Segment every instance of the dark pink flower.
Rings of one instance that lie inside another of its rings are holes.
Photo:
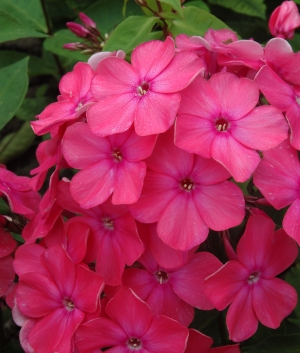
[[[168,352],[177,353],[182,353],[185,348],[189,330],[177,322],[165,316],[154,316],[148,305],[144,302],[129,288],[123,288],[107,303],[106,310],[107,318],[102,317],[83,324],[79,327],[76,333],[75,341],[80,353],[90,353],[97,348],[112,347],[108,352],[128,353],[132,352],[139,353],[164,353]]]
[[[269,27],[271,34],[275,37],[277,37],[289,39],[293,38],[294,34],[294,30],[300,26],[300,17],[299,13],[298,8],[294,1],[284,1],[281,5],[276,8],[271,15],[269,21]]]
[[[97,103],[89,109],[87,114],[88,122],[92,132],[100,136],[105,136],[127,131],[134,122],[135,132],[140,136],[160,133],[165,131],[173,124],[179,107],[180,97],[179,91],[186,87],[203,68],[202,61],[193,53],[182,53],[175,56],[174,41],[169,37],[163,42],[156,40],[141,44],[132,51],[131,65],[124,60],[116,57],[109,57],[101,61],[97,68],[97,74],[92,82],[91,91]]]
[[[217,73],[207,81],[199,75],[186,90],[182,91],[182,101],[176,124],[175,141],[176,145],[192,153],[196,153],[207,158],[212,158],[219,162],[229,171],[236,181],[243,182],[249,178],[259,163],[260,158],[256,150],[266,150],[276,146],[287,138],[288,126],[282,113],[274,107],[266,106],[254,107],[258,104],[259,90],[257,86],[252,80],[245,78],[239,78],[230,73]]]
[[[250,337],[256,332],[259,320],[263,325],[272,328],[277,328],[285,317],[291,313],[297,303],[297,293],[294,288],[282,280],[275,277],[289,267],[298,256],[298,248],[296,243],[281,229],[274,232],[275,225],[271,219],[263,215],[251,215],[248,221],[245,232],[237,245],[237,260],[232,260],[228,262],[215,273],[208,277],[204,282],[205,294],[218,310],[223,310],[229,305],[226,320],[231,341],[240,342]]]
[[[184,251],[189,250],[203,242],[207,237],[209,229],[222,230],[238,225],[244,217],[244,200],[241,190],[234,184],[226,180],[230,175],[227,170],[214,160],[191,154],[180,149],[174,145],[173,128],[159,136],[154,150],[151,156],[146,160],[148,168],[140,199],[134,204],[128,206],[134,217],[139,221],[145,223],[152,223],[157,222],[157,235],[169,246]]]

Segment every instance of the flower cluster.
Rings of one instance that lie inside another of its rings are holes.
[[[0,292],[12,307],[15,322],[21,326],[20,341],[26,353],[95,353],[106,348],[108,352],[173,353],[240,353],[239,344],[210,349],[213,340],[196,330],[188,328],[194,317],[194,310],[228,309],[226,321],[230,339],[237,343],[254,335],[259,322],[270,328],[277,328],[283,319],[291,313],[297,303],[297,294],[294,288],[276,276],[292,265],[297,256],[300,242],[300,166],[297,153],[300,148],[300,54],[296,54],[285,39],[273,38],[264,47],[252,40],[239,40],[233,30],[210,30],[203,37],[182,35],[162,41],[154,40],[141,44],[134,49],[129,64],[123,51],[94,54],[87,63],[80,62],[60,80],[58,101],[48,105],[31,125],[37,135],[50,134],[51,138],[41,143],[37,150],[38,167],[31,171],[33,178],[18,177],[0,167],[0,196],[7,200],[15,217],[0,218]],[[228,260],[224,265],[213,253],[203,249],[210,230],[223,234],[223,241]],[[275,224],[258,206],[268,203],[278,209],[291,205],[283,220],[283,228],[275,231]],[[245,197],[237,183],[248,181],[252,177],[263,197]],[[227,230],[245,222],[245,230],[235,250],[230,242]],[[16,220],[25,243],[15,251],[16,244],[7,230],[13,230]],[[38,194],[48,171],[54,166],[48,189],[42,198]],[[59,177],[60,169],[77,169],[71,180]],[[91,33],[94,26],[87,18],[81,17]],[[81,27],[68,26],[73,30],[85,33]],[[19,278],[18,284],[12,284],[15,272]],[[262,94],[270,104],[263,104]]]

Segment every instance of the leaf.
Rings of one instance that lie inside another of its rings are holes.
[[[0,9],[3,10],[11,15],[26,27],[42,32],[47,33],[47,27],[45,19],[40,0],[26,0],[26,5],[24,4],[24,0],[0,0]]]
[[[277,335],[271,336],[265,339],[259,343],[252,346],[242,348],[242,352],[245,353],[299,353],[300,349],[300,333],[296,334],[282,335]]]
[[[189,35],[199,36],[203,36],[209,28],[218,29],[225,28],[229,28],[227,25],[214,16],[205,11],[195,7],[191,6],[183,9],[184,19],[178,19],[174,20],[169,30],[174,37],[182,33]]]
[[[201,0],[193,0],[195,1],[190,1],[186,3],[184,3],[185,8],[186,7],[193,6],[199,8],[208,12],[210,12],[210,7],[209,9],[208,5]]]
[[[300,294],[300,280],[299,282],[300,274],[300,263],[299,263],[295,266],[291,267],[285,276],[285,280],[295,288],[299,296]],[[298,319],[300,319],[300,301],[298,300],[296,307],[293,312]]]
[[[180,0],[160,0],[160,2],[165,3],[172,6],[173,9],[182,17],[183,17],[183,14],[181,2]]]
[[[251,16],[258,17],[264,19],[266,19],[266,5],[264,4],[264,0],[229,0],[225,1],[221,0],[210,0],[208,1],[212,4],[217,5],[228,8],[236,12],[244,14]]]
[[[0,69],[0,129],[12,118],[22,103],[24,98],[27,91],[28,83],[28,76],[27,72],[28,62],[28,57],[27,57],[9,66]]]
[[[173,19],[171,20],[175,19],[180,18],[179,14],[173,12],[167,11],[169,12],[160,12],[160,16],[165,19]]]
[[[39,32],[38,32],[30,28],[25,26],[14,17],[8,13],[0,9],[0,43],[3,42],[17,39],[21,38],[34,37],[46,37],[49,36],[43,33]]]
[[[63,45],[69,43],[78,42],[82,41],[77,36],[68,30],[66,29],[65,29],[57,31],[54,35],[54,36],[47,38],[44,42],[44,48],[52,53],[72,59],[75,61],[82,61],[86,62],[88,60],[88,56],[84,55],[79,52],[74,51],[70,51],[66,49],[63,48]]]
[[[16,132],[7,135],[1,140],[0,145],[0,163],[5,163],[17,156],[23,154],[32,144],[36,137],[31,128],[30,122],[26,122],[22,125],[21,129]]]
[[[15,114],[18,119],[26,121],[32,121],[36,115],[40,114],[44,109],[50,102],[50,99],[46,97],[36,97],[34,98],[25,98],[21,106]]]
[[[116,28],[108,39],[103,49],[105,51],[109,51],[122,50],[127,53],[134,49],[138,45],[144,42],[147,37],[151,31],[154,25],[159,19],[155,17],[135,16],[130,16],[121,23]]]
[[[300,34],[296,33],[295,32],[294,38],[290,40],[288,40],[288,41],[292,47],[294,52],[296,52],[300,51]],[[300,3],[300,0],[299,1]]]
[[[0,213],[1,215],[5,215],[10,213],[10,209],[8,205],[4,200],[3,198],[0,198]]]

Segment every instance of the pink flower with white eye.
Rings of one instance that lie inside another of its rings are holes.
[[[288,39],[292,39],[294,35],[294,32],[296,28],[300,27],[300,16],[297,5],[294,1],[284,1],[281,5],[276,8],[271,15],[269,21],[269,28],[271,33],[274,37],[278,37]]]
[[[180,96],[178,92],[185,88],[203,68],[203,62],[193,53],[180,53],[175,55],[174,41],[169,36],[164,42],[156,40],[141,44],[132,51],[131,65],[124,60],[117,57],[109,57],[101,61],[97,68],[97,74],[92,82],[91,89],[92,94],[97,103],[90,108],[87,113],[88,124],[92,132],[100,136],[105,136],[126,131],[134,124],[136,133],[141,136],[156,134],[166,131],[174,122],[180,104]]]
[[[154,315],[148,305],[144,302],[129,288],[122,288],[108,303],[105,310],[107,316],[96,319],[85,323],[80,326],[76,332],[75,341],[76,345],[81,353],[89,353],[98,348],[105,348],[109,347],[109,351],[121,353],[164,353],[168,352],[177,353],[182,353],[185,348],[188,335],[188,329],[174,320],[162,315]]]
[[[238,182],[244,182],[249,178],[260,162],[260,158],[256,150],[266,150],[274,147],[288,137],[288,126],[282,113],[273,106],[264,106],[256,107],[259,97],[259,90],[256,84],[250,79],[236,77],[233,73],[216,73],[207,81],[199,75],[186,90],[182,91],[182,101],[175,127],[175,145],[189,152],[198,154],[206,158],[213,158],[224,166]]]
[[[216,272],[207,278],[204,283],[205,294],[218,310],[224,310],[229,304],[226,321],[230,339],[236,342],[244,341],[255,333],[259,322],[270,328],[278,328],[282,320],[291,313],[297,303],[297,292],[293,287],[284,281],[275,277],[289,267],[298,256],[298,248],[296,242],[287,235],[282,228],[274,232],[275,225],[271,219],[264,215],[251,215],[249,219],[244,233],[237,246],[237,259],[229,261]]]
[[[146,170],[146,165],[142,160],[148,157],[153,150],[156,139],[156,135],[141,137],[137,135],[132,128],[123,133],[116,134],[112,136],[102,137],[94,135],[90,130],[87,124],[83,123],[76,123],[68,128],[64,136],[63,144],[62,148],[64,157],[71,167],[82,170],[72,178],[70,190],[73,198],[78,203],[84,208],[89,208],[94,207],[106,201],[112,193],[112,204],[130,204],[136,202],[140,195]]]

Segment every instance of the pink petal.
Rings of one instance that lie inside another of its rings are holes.
[[[264,325],[273,329],[278,328],[282,320],[289,315],[296,306],[298,298],[296,290],[289,284],[278,278],[274,278],[266,280],[262,278],[253,286],[253,307],[257,316],[259,321]]]
[[[155,134],[162,133],[168,130],[174,122],[178,111],[181,97],[178,93],[159,93],[149,90],[149,92],[140,99],[136,106],[135,118],[134,119],[135,130],[138,135],[142,136],[151,135]]]
[[[207,278],[204,283],[205,294],[215,307],[219,310],[224,310],[234,299],[237,294],[243,287],[247,286],[247,279],[249,275],[249,270],[245,267],[239,262],[234,260],[228,262],[216,272]]]
[[[14,239],[10,233],[3,228],[2,227],[0,223],[0,258],[6,257],[7,256],[13,252],[17,245],[16,241]]]
[[[76,332],[75,337],[75,341],[76,345],[81,353],[90,353],[91,351],[100,347],[107,347],[119,345],[126,342],[127,336],[121,327],[112,321],[106,318],[101,317],[85,323],[79,326]],[[93,337],[93,339],[89,338]]]
[[[36,244],[24,244],[18,248],[15,254],[15,258],[13,266],[16,273],[20,276],[25,273],[30,272],[35,272],[37,271],[45,274],[46,272],[44,268],[40,266],[40,257],[46,249],[40,245]]]
[[[249,113],[256,105],[258,101],[259,95],[259,91],[256,84],[252,80],[245,78],[239,78],[233,74],[229,73],[217,73],[211,77],[208,83],[214,91],[217,99],[221,107],[221,113],[219,116],[227,118],[230,118],[230,120],[237,120]]]
[[[109,302],[106,307],[106,312],[108,316],[120,326],[121,326],[129,337],[141,337],[148,331],[151,324],[152,316],[151,310],[148,305],[139,298],[131,289],[127,288],[122,288]]]
[[[274,222],[269,217],[261,215],[251,215],[247,223],[245,232],[239,242],[237,248],[237,254],[240,261],[251,271],[260,271],[265,265],[268,254],[272,243],[275,226]]]
[[[147,81],[151,80],[161,73],[167,66],[173,58],[175,54],[174,42],[171,37],[167,37],[164,42],[155,40],[141,44],[135,48],[132,52],[131,59],[132,67],[139,73],[139,77]]]
[[[188,336],[188,329],[181,325],[176,321],[171,319],[164,316],[158,316],[153,318],[150,328],[144,336],[142,341],[146,348],[149,352],[164,353],[169,352],[176,353],[180,353],[184,351],[186,344]]]
[[[13,267],[13,260],[12,256],[5,256],[7,257],[0,258],[0,297],[4,295],[7,291],[12,283],[13,283],[15,277],[15,273]]]
[[[227,326],[229,333],[229,337],[232,341],[236,342],[240,342],[245,340],[250,337],[256,332],[258,324],[258,320],[254,311],[252,304],[252,294],[251,287],[245,285],[237,294],[233,302],[230,306],[227,313],[226,320]]]
[[[236,140],[245,146],[253,149],[266,150],[275,147],[288,137],[288,126],[282,113],[276,108],[272,106],[260,106],[260,107],[253,109],[249,114],[235,122],[231,122],[236,126],[235,130],[232,125],[231,134]]]
[[[260,162],[260,158],[256,151],[244,146],[237,141],[229,132],[220,132],[214,140],[212,147],[212,157],[219,162],[229,171],[236,181],[240,182],[244,182],[249,179],[252,174]]]
[[[274,234],[273,241],[270,248],[268,255],[265,261],[265,265],[262,271],[263,277],[268,279],[273,277],[279,274],[288,268],[295,260],[298,254],[298,248],[296,242],[287,235],[283,229],[278,229]]]
[[[236,226],[241,223],[244,217],[245,213],[244,199],[241,190],[236,185],[229,181],[224,181],[214,185],[201,185],[197,186],[198,197],[193,198],[199,213],[209,228],[220,231],[226,229]]]
[[[291,145],[295,148],[299,150],[300,148],[300,125],[299,121],[300,113],[300,107],[298,103],[296,105],[295,103],[290,105],[287,109],[286,113],[286,117],[290,126],[291,130],[290,138],[291,142]]]
[[[208,252],[199,252],[194,255],[187,264],[180,269],[171,273],[169,281],[174,291],[182,300],[199,309],[204,310],[209,310],[215,308],[208,299],[204,293],[204,282],[205,278],[217,271],[223,265],[218,259]]]
[[[213,342],[212,338],[209,337],[194,329],[189,329],[189,335],[187,345],[185,350],[184,353],[207,353]]]
[[[283,222],[283,227],[284,229],[290,237],[294,239],[299,245],[300,243],[300,198],[298,197],[291,205],[287,211],[284,217]]]

